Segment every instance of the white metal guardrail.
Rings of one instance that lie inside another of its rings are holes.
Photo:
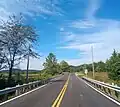
[[[40,86],[49,83],[47,82],[52,82],[56,81],[57,78],[63,75],[61,73],[60,75],[56,75],[56,76],[45,80],[41,80],[28,83],[29,84],[18,85],[14,87],[7,88],[2,90],[0,90],[0,103],[1,103],[9,99],[13,98],[22,94],[36,88]]]
[[[120,101],[120,87],[112,85],[102,82],[88,78],[84,77],[82,79],[84,80],[93,86],[97,89],[101,91],[111,97],[119,101]]]
[[[29,84],[18,85],[14,87],[7,88],[2,90],[0,90],[0,103],[9,99],[20,95],[31,90],[40,86],[49,82],[51,79],[47,79],[49,80],[43,80],[27,83]]]

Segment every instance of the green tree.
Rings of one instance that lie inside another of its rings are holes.
[[[96,66],[96,67],[95,71],[100,72],[106,72],[105,66],[106,66],[104,62],[100,61],[99,61]]]
[[[60,62],[60,64],[62,72],[69,72],[70,71],[69,66],[67,62],[63,60],[63,61]]]
[[[113,54],[112,55],[106,62],[106,69],[109,75],[109,79],[110,78],[117,81],[118,80],[120,80],[120,57],[119,53],[118,53],[114,50]]]
[[[46,61],[43,65],[45,69],[46,73],[54,75],[54,74],[58,73],[57,68],[58,64],[57,66],[57,61],[56,57],[53,53],[49,53],[49,54],[46,59]]]

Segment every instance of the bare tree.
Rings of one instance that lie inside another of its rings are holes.
[[[5,65],[6,62],[5,57],[3,51],[3,45],[0,41],[0,70],[4,69],[5,67],[6,69],[6,63]]]
[[[23,18],[21,14],[20,17],[12,16],[11,16],[7,22],[3,22],[3,23],[0,27],[0,43],[3,43],[3,46],[4,56],[7,63],[7,67],[9,68],[9,72],[8,83],[9,85],[12,75],[12,73],[13,67],[20,63],[21,60],[25,58],[26,58],[27,54],[28,55],[29,46],[30,44],[32,48],[32,45],[36,40],[37,35],[35,31],[35,29],[32,29],[34,28],[28,25],[25,25],[23,22]],[[36,53],[32,50],[31,50],[29,54],[34,57],[38,54]]]

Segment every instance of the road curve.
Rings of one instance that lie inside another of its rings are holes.
[[[65,75],[61,77],[44,87],[39,89],[38,90],[33,92],[29,94],[19,98],[1,106],[2,107],[52,107],[53,103],[55,102],[58,97],[60,93],[61,93],[61,94],[62,98],[61,100],[60,107],[120,107],[118,105],[112,102],[103,96],[92,89],[81,80],[76,77],[75,74],[71,74],[70,77],[67,75],[69,74],[65,74]],[[65,93],[62,93],[61,92],[62,89],[66,89],[67,90],[63,91]],[[65,84],[67,80],[69,80],[67,85],[67,87]],[[58,107],[59,107],[59,106],[55,106]],[[67,78],[69,77],[69,79]]]

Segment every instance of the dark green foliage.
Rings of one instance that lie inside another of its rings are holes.
[[[96,68],[94,69],[98,72],[106,72],[106,64],[104,62],[100,61],[99,63],[98,61]]]
[[[92,64],[83,64],[79,66],[70,66],[70,67],[72,70],[72,72],[79,72],[83,71],[83,73],[85,69],[88,69],[89,72],[93,71],[92,70]],[[104,62],[101,61],[97,63],[94,63],[94,67],[96,72],[105,72],[106,70],[106,68],[104,67],[106,67]]]
[[[2,74],[0,74],[0,90],[5,88],[6,86],[6,82],[7,82],[4,75]]]
[[[69,66],[67,62],[63,60],[63,61],[60,62],[60,65],[62,72],[69,72],[70,71]]]
[[[23,85],[21,84],[25,83],[25,78],[19,73],[21,72],[17,72],[15,76],[15,80],[16,84]]]
[[[116,81],[120,80],[120,54],[118,53],[114,50],[114,51],[112,55],[106,62],[106,69],[109,75],[109,78],[114,80],[118,80]]]
[[[11,77],[10,81],[9,79],[9,85],[8,82],[6,86],[9,87],[13,87],[17,85],[14,77]]]
[[[83,66],[81,65],[79,66],[69,66],[70,70],[70,72],[79,72],[83,71]]]

